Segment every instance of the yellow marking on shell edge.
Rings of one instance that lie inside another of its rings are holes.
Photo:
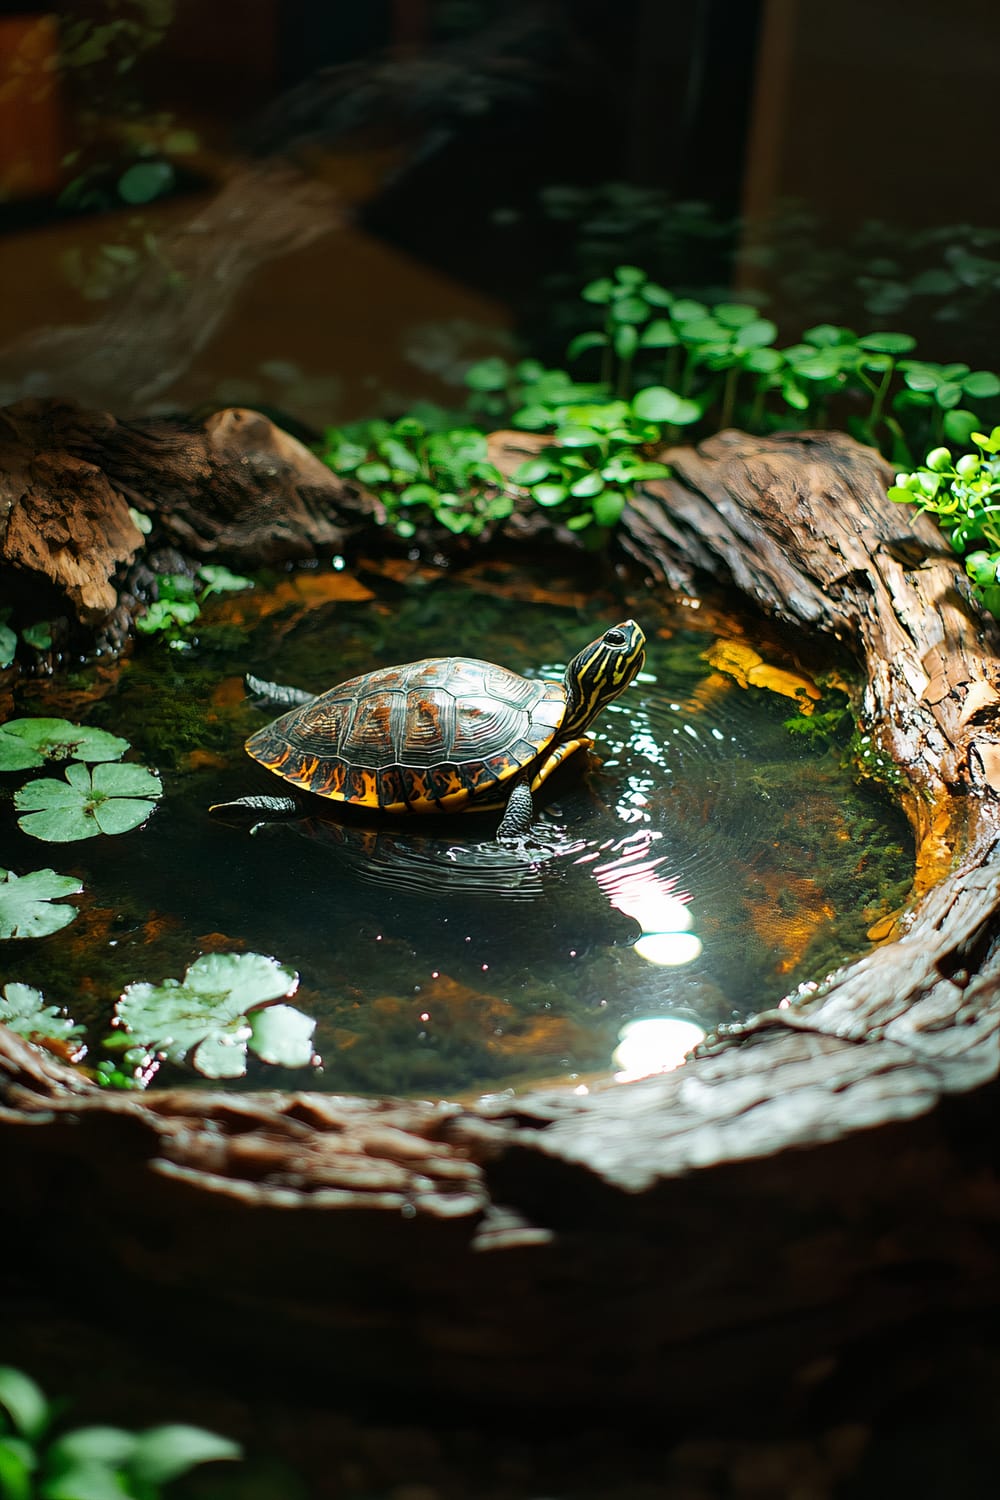
[[[532,779],[531,788],[532,792],[536,791],[551,774],[571,755],[582,749],[590,749],[593,745],[593,739],[588,736],[579,736],[558,743],[551,748]]]
[[[361,792],[353,792],[346,800],[354,804],[360,804],[375,807],[379,807],[378,799],[377,782],[374,773],[367,771],[355,771],[354,776],[360,775],[362,787]]]

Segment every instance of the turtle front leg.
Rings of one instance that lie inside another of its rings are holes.
[[[514,781],[505,810],[497,831],[497,840],[503,840],[523,838],[530,832],[534,811],[534,806],[530,782],[531,778],[527,774],[523,774]]]

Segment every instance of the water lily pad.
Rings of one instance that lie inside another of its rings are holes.
[[[40,767],[47,760],[71,759],[89,762],[109,762],[118,760],[129,747],[129,742],[104,730],[75,724],[63,718],[16,718],[0,726],[0,771],[12,771]]]
[[[187,1059],[205,1076],[217,1078],[240,1077],[246,1070],[248,1048],[265,1060],[289,1066],[304,1066],[313,1059],[311,1040],[315,1022],[290,1006],[273,1004],[295,992],[299,976],[269,956],[250,953],[204,955],[188,968],[182,981],[168,979],[158,986],[144,981],[127,985],[116,1006],[116,1022],[141,1043],[177,1063]],[[278,1014],[270,1023],[263,1019],[271,1005]]]
[[[27,815],[17,819],[23,832],[48,842],[67,842],[93,837],[100,833],[115,834],[131,830],[140,825],[153,810],[154,800],[162,794],[162,786],[158,777],[141,765],[108,763],[97,765],[92,772],[84,765],[74,763],[67,768],[65,781],[48,778],[37,779],[19,790],[14,798],[16,808]]]
[[[85,1029],[71,1020],[61,1008],[46,1005],[42,993],[33,987],[22,983],[13,982],[6,984],[0,998],[0,1022],[19,1034],[30,1039],[37,1037],[61,1040],[67,1040],[81,1036]]]
[[[58,874],[50,869],[38,870],[19,877],[11,871],[0,868],[0,939],[41,937],[55,932],[74,920],[78,913],[74,907],[50,905],[53,900],[82,891],[82,883],[75,878]]]

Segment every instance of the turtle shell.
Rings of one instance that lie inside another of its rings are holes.
[[[531,680],[500,666],[465,656],[427,659],[360,675],[281,715],[245,741],[249,755],[298,788],[329,799],[392,813],[453,811],[473,803],[476,809],[502,805],[507,793],[501,786],[534,761],[557,736],[567,708],[563,683]]]

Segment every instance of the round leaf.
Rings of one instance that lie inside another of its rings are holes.
[[[567,358],[571,360],[587,350],[597,347],[605,347],[608,342],[607,335],[602,332],[594,331],[587,331],[578,335],[572,340],[567,348]]]
[[[683,398],[667,388],[660,386],[648,386],[637,393],[632,403],[634,414],[642,420],[671,425],[688,425],[698,420],[701,415],[700,409],[695,402]]]
[[[867,350],[888,354],[897,354],[906,353],[916,347],[916,340],[912,335],[890,332],[877,332],[862,336],[857,341],[860,347]]]
[[[465,375],[465,382],[472,390],[487,391],[497,391],[505,389],[509,376],[509,368],[505,360],[499,357],[491,357],[470,366]]]
[[[778,330],[776,325],[770,320],[758,318],[740,327],[737,332],[735,342],[737,348],[746,350],[770,345],[777,336]]]
[[[955,408],[945,412],[943,419],[943,426],[944,436],[959,446],[965,446],[970,442],[972,435],[979,427],[979,419],[972,413],[966,410]]]
[[[47,935],[64,927],[76,917],[77,911],[72,907],[58,907],[48,904],[53,900],[82,891],[82,883],[72,877],[59,875],[48,868],[18,877],[11,871],[0,868],[0,938],[31,938]]]
[[[642,331],[639,338],[639,346],[645,348],[666,348],[675,347],[679,341],[678,335],[671,322],[665,319],[653,319]]]
[[[756,309],[750,305],[738,303],[719,303],[712,308],[713,317],[726,327],[732,329],[739,329],[754,322],[758,316]]]
[[[554,464],[543,458],[524,461],[514,472],[511,477],[513,482],[518,485],[525,486],[534,485],[543,480],[550,474],[555,472]]]
[[[64,719],[39,717],[13,719],[0,726],[0,771],[18,770],[41,766],[47,760],[73,759],[92,762],[117,760],[129,747],[128,741],[102,730],[74,724]]]
[[[563,502],[566,498],[568,491],[565,485],[553,483],[542,483],[532,487],[531,493],[536,502],[543,507],[551,507],[556,506]]]
[[[577,498],[591,498],[600,494],[604,488],[604,481],[599,472],[592,471],[587,473],[570,485],[570,494]]]
[[[619,359],[628,360],[634,355],[639,343],[639,336],[635,327],[630,324],[625,324],[616,328],[613,337],[613,345],[615,352]]]
[[[601,526],[610,527],[616,525],[624,509],[625,499],[621,491],[617,490],[608,490],[595,498],[592,509],[595,519]]]
[[[990,398],[1000,393],[1000,379],[992,372],[986,371],[972,372],[964,378],[961,383],[966,394],[976,399]]]
[[[582,290],[580,294],[583,300],[600,305],[610,302],[616,291],[615,285],[607,276],[588,283]]]
[[[117,188],[119,195],[125,202],[135,205],[148,203],[168,192],[173,185],[175,177],[174,169],[170,163],[163,161],[149,161],[135,164],[126,170],[118,180]]]
[[[316,1022],[294,1007],[283,1004],[275,1004],[256,1012],[251,1021],[252,1033],[249,1045],[251,1050],[265,1062],[290,1068],[298,1068],[310,1065],[315,1055],[312,1043]]]
[[[647,306],[641,298],[629,296],[617,299],[611,306],[611,317],[615,322],[625,324],[633,324],[643,322],[647,316]]]
[[[7,1411],[17,1432],[27,1439],[36,1440],[41,1437],[49,1421],[49,1408],[43,1392],[33,1380],[18,1369],[7,1366],[0,1366],[0,1405]]]

